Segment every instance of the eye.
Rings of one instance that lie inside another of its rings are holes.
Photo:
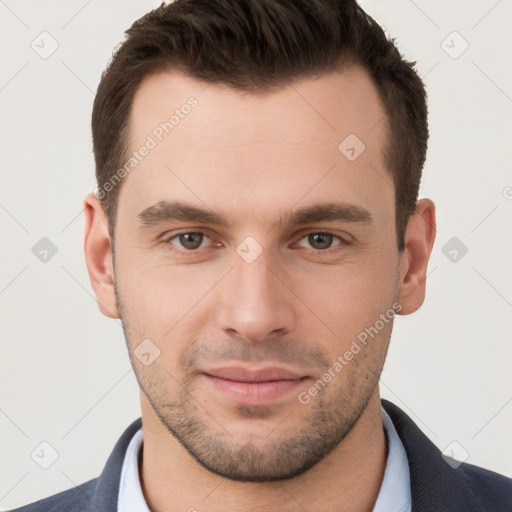
[[[306,240],[309,245],[314,249],[320,251],[329,249],[333,247],[333,242],[339,242],[335,246],[341,245],[345,245],[349,244],[339,236],[332,233],[324,232],[312,232],[302,237],[301,240]],[[300,244],[300,242],[299,245],[304,246]]]
[[[191,252],[204,247],[203,242],[206,240],[210,240],[206,234],[202,232],[185,232],[176,234],[169,238],[164,241],[164,244],[174,246],[176,246],[177,250],[176,252],[182,253]]]
[[[206,233],[199,231],[195,232],[185,232],[174,234],[163,241],[164,246],[168,247],[173,252],[184,255],[189,254],[193,254],[204,248],[216,246],[220,246],[223,244],[211,244],[212,240]],[[299,241],[298,245],[307,248],[311,248],[315,251],[319,252],[328,250],[336,247],[349,245],[350,242],[333,233],[327,232],[312,232],[304,235]]]

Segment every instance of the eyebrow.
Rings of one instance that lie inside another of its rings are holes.
[[[137,215],[142,227],[147,228],[154,227],[170,221],[184,221],[229,227],[229,222],[224,216],[208,209],[177,201],[160,201],[143,210]],[[323,203],[293,210],[279,217],[277,224],[284,226],[302,225],[312,223],[340,221],[338,222],[372,224],[372,214],[361,206],[343,203]]]

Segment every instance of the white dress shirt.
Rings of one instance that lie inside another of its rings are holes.
[[[383,481],[374,507],[372,512],[411,512],[411,498],[409,468],[405,450],[392,422],[385,410],[381,408],[383,424],[388,442],[388,454]],[[141,427],[129,443],[123,464],[120,481],[118,504],[118,512],[150,512],[143,495],[139,479],[138,464],[139,451],[142,445],[143,431]]]

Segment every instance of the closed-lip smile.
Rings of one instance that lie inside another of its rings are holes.
[[[299,386],[309,376],[300,374],[285,368],[276,366],[271,366],[255,369],[239,366],[225,366],[202,371],[208,381],[216,391],[238,404],[258,405],[269,404],[283,397]]]

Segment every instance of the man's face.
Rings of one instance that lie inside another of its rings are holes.
[[[157,143],[124,180],[119,197],[115,246],[115,291],[132,363],[145,401],[149,402],[165,426],[200,463],[215,473],[234,479],[260,481],[293,477],[320,461],[346,436],[376,392],[391,332],[390,312],[398,296],[399,264],[395,228],[394,189],[383,159],[387,125],[376,88],[362,69],[354,68],[315,80],[306,80],[276,92],[255,95],[169,73],[157,74],[145,80],[134,98],[131,122],[131,150],[137,150],[151,138]],[[169,133],[154,130],[191,97],[198,101],[196,107],[182,109],[180,119]],[[187,206],[207,211],[211,218],[187,218]],[[146,362],[161,352],[150,365],[139,360],[142,346]],[[352,350],[353,358],[343,356]]]

